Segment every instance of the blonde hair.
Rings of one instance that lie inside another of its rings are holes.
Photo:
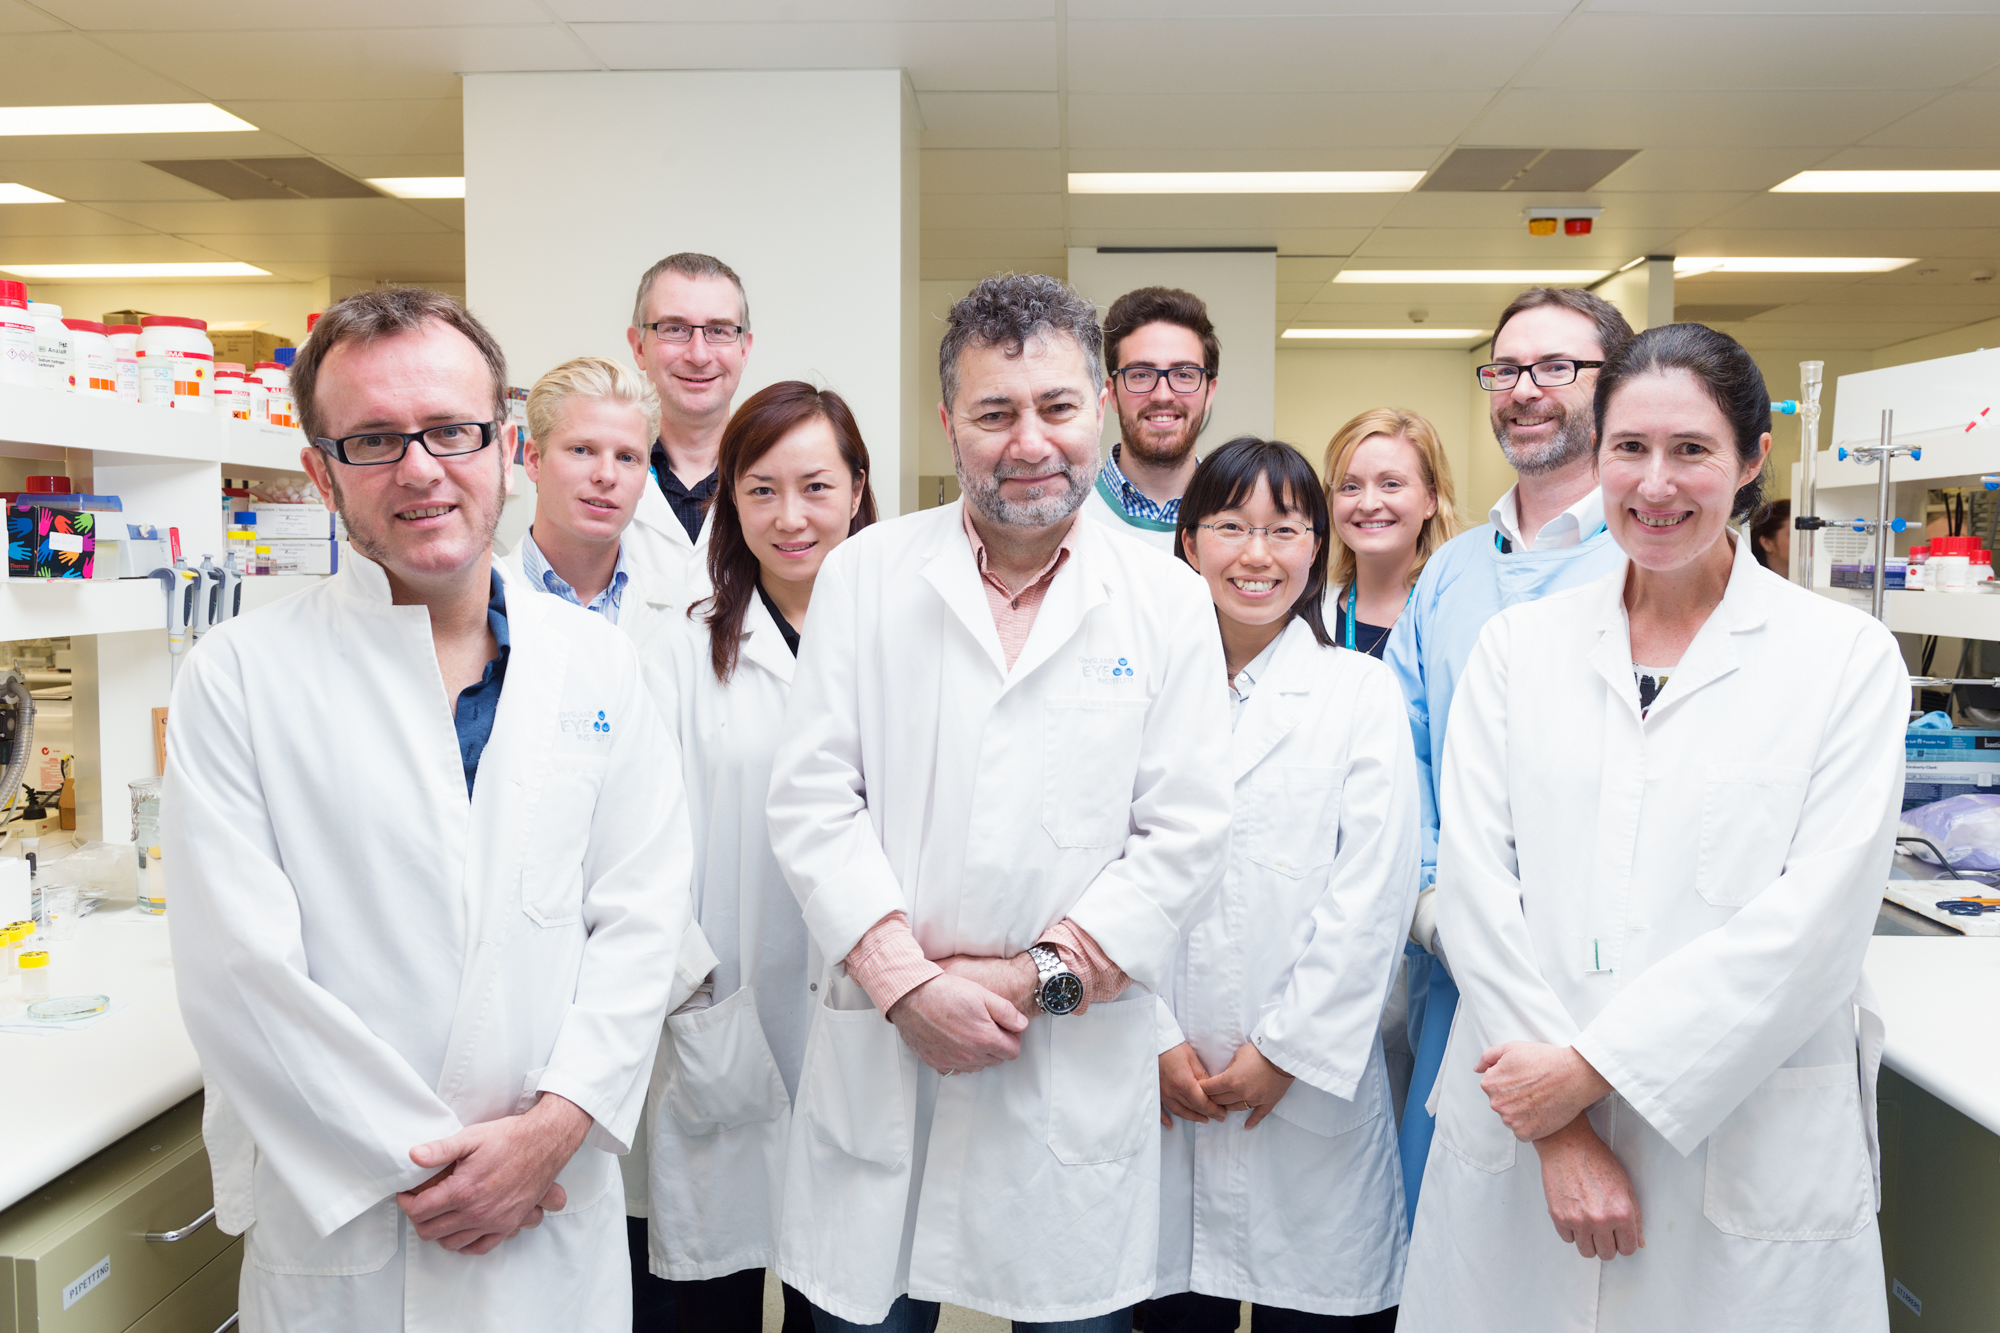
[[[560,428],[563,408],[572,399],[588,399],[623,403],[637,408],[644,414],[649,442],[659,436],[661,410],[656,391],[648,381],[623,364],[602,357],[584,356],[562,363],[539,378],[531,388],[526,403],[526,417],[530,439],[538,458],[543,450],[542,441]]]
[[[1464,527],[1456,506],[1455,490],[1449,464],[1434,426],[1420,414],[1398,408],[1380,408],[1362,412],[1340,427],[1326,448],[1324,474],[1330,508],[1356,448],[1367,439],[1377,435],[1408,440],[1418,452],[1424,482],[1436,499],[1436,512],[1426,520],[1418,535],[1413,562],[1407,576],[1407,585],[1412,587],[1429,556]],[[1342,586],[1353,583],[1356,567],[1354,552],[1339,538],[1337,525],[1330,525],[1329,548],[1334,560],[1328,586]]]

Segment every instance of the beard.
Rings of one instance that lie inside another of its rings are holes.
[[[1124,452],[1151,466],[1172,467],[1180,464],[1192,453],[1206,418],[1206,411],[1199,417],[1191,416],[1183,403],[1173,404],[1181,413],[1180,422],[1162,439],[1158,429],[1147,424],[1142,418],[1157,409],[1147,402],[1129,408],[1121,402],[1118,409],[1121,441]]]
[[[1496,419],[1493,424],[1496,439],[1506,459],[1518,474],[1532,476],[1556,472],[1592,454],[1595,443],[1593,419],[1557,403],[1550,403],[1549,408],[1554,412],[1556,429],[1548,441],[1540,446],[1517,445],[1511,438],[1512,433],[1503,420]]]
[[[375,530],[366,522],[357,524],[344,500],[338,474],[329,468],[333,506],[342,516],[347,528],[347,540],[357,552],[386,569],[390,567],[392,555],[387,539],[387,525]],[[501,517],[506,496],[506,477],[503,472],[495,480],[492,502],[480,519],[484,529],[480,545],[489,548]],[[395,521],[393,515],[387,520],[391,525]],[[416,443],[410,447],[423,447]]]
[[[953,439],[954,464],[963,495],[980,515],[1001,526],[1033,529],[1050,527],[1070,517],[1082,506],[1096,480],[1096,465],[1078,466],[1064,459],[1058,471],[1068,485],[1058,492],[1051,487],[1032,487],[1022,499],[1007,499],[1001,493],[1001,483],[1010,478],[1042,471],[1046,465],[997,464],[991,476],[973,477],[967,473],[965,462]]]

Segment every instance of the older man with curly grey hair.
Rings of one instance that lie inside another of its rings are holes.
[[[1159,1229],[1155,999],[1184,921],[1199,907],[1223,853],[1231,805],[1223,658],[1205,585],[1182,564],[1077,517],[1094,479],[1104,399],[1100,330],[1090,303],[1047,276],[1010,276],[986,280],[952,309],[940,351],[942,413],[965,500],[867,529],[829,554],[817,580],[769,801],[772,842],[827,967],[811,980],[817,1002],[789,1143],[778,1272],[814,1303],[819,1333],[865,1327],[924,1333],[945,1301],[1013,1318],[1016,1329],[1093,1333],[1130,1328],[1129,1306],[1152,1291]]]

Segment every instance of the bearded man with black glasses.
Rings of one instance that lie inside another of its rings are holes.
[[[1105,318],[1104,351],[1120,433],[1083,508],[1093,518],[1172,556],[1180,502],[1196,468],[1195,442],[1208,421],[1217,384],[1220,344],[1204,303],[1190,292],[1164,287],[1145,287],[1127,293],[1114,301]]]
[[[1435,931],[1438,787],[1453,691],[1486,622],[1503,608],[1594,581],[1610,573],[1624,557],[1607,532],[1595,470],[1593,398],[1599,367],[1634,335],[1623,314],[1601,298],[1583,289],[1535,287],[1520,294],[1500,316],[1492,344],[1492,361],[1475,371],[1479,386],[1488,391],[1492,431],[1519,480],[1493,507],[1487,523],[1460,534],[1431,556],[1389,641],[1384,657],[1403,687],[1416,749],[1423,835],[1418,899],[1406,953],[1409,1039],[1415,1062],[1400,1134],[1407,1217],[1414,1220],[1435,1120],[1426,1104],[1437,1076],[1459,996],[1448,970],[1448,944]]]

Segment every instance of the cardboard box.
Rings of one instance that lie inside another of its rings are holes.
[[[90,579],[94,570],[96,513],[32,505],[7,509],[6,519],[8,538],[8,577],[13,578],[45,578]]]
[[[120,310],[103,313],[99,319],[108,326],[117,325],[140,325],[142,319],[156,312],[142,312],[134,310]]]
[[[1907,730],[1904,810],[1953,796],[1983,791],[2000,794],[2000,731],[1956,728],[1948,730],[1913,729]]]
[[[210,332],[208,336],[213,347],[217,363],[241,363],[247,370],[261,361],[274,360],[276,348],[293,346],[291,339],[256,330]]]

